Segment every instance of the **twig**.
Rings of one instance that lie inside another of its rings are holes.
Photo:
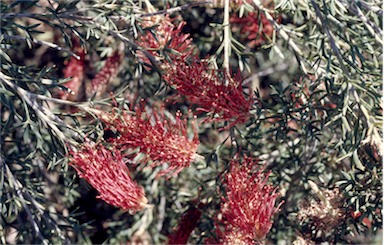
[[[364,23],[371,35],[375,37],[375,38],[379,43],[384,44],[383,41],[382,37],[383,35],[383,31],[371,21],[367,19],[367,18],[363,13],[359,7],[355,4],[353,3],[349,3],[348,5],[349,9],[359,17]]]
[[[244,85],[248,83],[254,79],[254,78],[259,77],[264,77],[274,73],[278,71],[282,71],[288,68],[288,64],[287,63],[283,63],[278,65],[277,65],[274,67],[269,67],[269,68],[258,71],[254,74],[244,80],[243,83]]]
[[[3,35],[2,37],[5,39],[15,40],[32,41],[32,42],[40,45],[44,45],[57,50],[60,51],[68,52],[69,54],[79,60],[80,60],[80,57],[78,55],[66,48],[61,47],[56,44],[50,42],[39,40],[32,38],[34,39],[27,38],[29,37],[15,36]]]
[[[223,68],[228,75],[229,73],[229,66],[230,48],[231,41],[230,37],[230,33],[229,14],[229,10],[230,12],[229,5],[229,0],[225,0],[224,5],[224,18],[223,22],[224,32],[224,40],[223,38],[224,46],[224,53]]]
[[[155,12],[152,12],[144,14],[137,14],[139,18],[140,17],[149,17],[157,15],[162,15],[169,14],[186,9],[194,7],[201,5],[209,4],[212,2],[210,1],[203,1],[201,2],[196,2],[187,4],[180,6],[159,11]]]
[[[319,7],[314,0],[311,0],[311,3],[315,9],[316,16],[318,17],[321,23],[322,27],[329,39],[331,46],[332,49],[335,54],[344,73],[348,78],[349,76],[349,72],[345,66],[339,49],[336,45],[333,35],[329,29],[328,30],[326,22],[325,20],[321,13],[321,11]]]
[[[58,138],[64,143],[64,142],[68,141],[66,136],[60,130],[56,125],[55,121],[61,123],[67,128],[77,132],[80,136],[85,137],[83,133],[77,131],[70,126],[66,124],[59,118],[55,115],[48,109],[44,107],[37,103],[36,98],[43,97],[29,92],[20,87],[16,84],[10,81],[8,77],[0,71],[0,81],[13,89],[19,96],[23,98],[30,107],[34,110],[38,117],[44,121],[55,133]]]
[[[277,23],[269,12],[269,10],[265,8],[264,7],[260,1],[261,0],[253,0],[253,2],[258,9],[263,13],[269,22],[273,25],[275,29],[280,35],[288,44],[293,50],[295,53],[297,59],[301,67],[303,72],[306,74],[308,74],[304,63],[302,59],[303,55],[302,51],[300,49],[296,44],[290,37],[286,31]]]
[[[15,178],[7,164],[6,164],[2,158],[0,158],[0,160],[5,168],[7,177],[8,177],[9,181],[12,181],[12,183],[15,188],[16,193],[19,198],[20,202],[27,214],[29,219],[31,222],[34,230],[36,234],[42,242],[44,244],[48,244],[42,235],[40,228],[36,221],[33,217],[31,210],[27,207],[25,198],[24,198],[22,190],[23,190],[23,185]]]

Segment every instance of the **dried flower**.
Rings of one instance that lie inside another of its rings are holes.
[[[185,25],[184,21],[180,22],[176,27],[173,23],[173,20],[168,16],[160,19],[155,17],[150,18],[143,23],[143,27],[148,27],[152,26],[157,25],[152,31],[146,30],[144,35],[140,36],[137,42],[140,46],[148,50],[148,52],[154,56],[159,60],[165,58],[160,54],[162,49],[169,49],[169,54],[170,59],[174,59],[176,57],[181,57],[184,59],[189,56],[190,56],[193,51],[193,47],[191,44],[192,40],[189,36],[189,34],[182,33],[182,29]],[[139,51],[138,55],[141,60],[146,63],[150,63],[144,54]]]
[[[104,115],[102,118],[109,128],[118,132],[119,136],[111,139],[111,142],[123,151],[127,149],[134,149],[138,148],[140,152],[146,155],[145,161],[152,160],[154,165],[156,166],[168,163],[169,167],[160,173],[162,175],[172,172],[177,175],[183,168],[188,167],[193,160],[197,157],[196,151],[199,144],[196,130],[195,130],[193,139],[189,140],[186,126],[186,122],[181,119],[181,113],[177,113],[174,124],[162,114],[154,113],[150,116],[145,116],[141,109],[137,107],[135,116],[124,112],[121,117],[117,116],[114,112],[108,115]]]
[[[169,237],[168,244],[187,244],[190,235],[195,228],[202,214],[202,212],[198,209],[194,207],[191,207],[190,209],[185,212],[182,216],[179,224],[177,228],[174,233],[172,233]]]
[[[173,63],[168,65],[165,71],[164,79],[172,86],[176,89],[179,94],[185,96],[189,102],[197,105],[200,112],[208,113],[211,121],[228,121],[230,126],[248,121],[249,115],[249,111],[253,104],[253,97],[246,98],[242,89],[242,83],[240,75],[229,79],[225,72],[221,72],[213,69],[209,69],[207,62],[195,60],[189,66],[183,60],[174,60]],[[228,85],[225,85],[225,80],[230,81]]]
[[[109,57],[108,57],[103,68],[98,72],[91,82],[92,88],[92,93],[96,93],[101,94],[105,91],[106,87],[110,81],[114,79],[117,75],[121,64],[122,63],[123,55],[119,50],[117,50]]]
[[[79,99],[80,93],[80,89],[82,86],[84,77],[85,65],[84,61],[85,57],[85,53],[83,49],[79,47],[77,47],[77,55],[81,58],[77,59],[75,57],[71,57],[69,61],[63,71],[65,79],[66,78],[73,78],[65,83],[63,84],[69,89],[70,93],[62,91],[60,91],[59,95],[61,99],[74,101],[78,101],[80,98]]]
[[[272,216],[277,212],[279,207],[275,207],[275,202],[278,195],[275,188],[271,185],[267,184],[269,174],[263,173],[261,168],[256,172],[252,172],[252,168],[256,165],[257,161],[245,156],[242,166],[237,160],[230,161],[230,170],[226,177],[226,188],[227,196],[221,206],[222,221],[225,227],[223,234],[218,234],[223,244],[251,244],[264,239],[268,233],[272,226]]]
[[[312,238],[316,238],[318,236],[325,236],[334,229],[338,229],[339,225],[344,221],[346,215],[346,211],[343,207],[345,201],[339,189],[335,188],[331,190],[327,189],[322,189],[318,188],[312,188],[317,196],[318,197],[310,200],[304,200],[299,203],[299,211],[297,217],[298,221],[303,224],[307,225],[309,229],[305,235],[311,236]],[[311,187],[314,186],[313,181],[309,182]]]
[[[78,151],[70,150],[70,165],[74,167],[81,178],[85,179],[90,184],[100,193],[98,197],[107,203],[133,212],[139,211],[146,207],[147,201],[143,188],[133,181],[129,174],[128,168],[124,162],[122,156],[118,150],[114,149],[109,150],[100,144],[94,144],[86,142],[82,146]]]

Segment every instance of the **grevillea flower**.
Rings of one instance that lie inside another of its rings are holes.
[[[83,78],[84,80],[85,62],[84,64],[85,53],[83,49],[79,47],[74,48],[77,50],[77,55],[81,58],[79,59],[74,58],[76,57],[71,57],[69,61],[63,71],[65,79],[66,78],[73,78],[65,83],[64,82],[64,86],[68,88],[70,92],[70,93],[62,91],[60,91],[59,95],[61,99],[74,101],[78,101],[80,98],[79,99],[80,93],[79,94],[81,86],[82,88]]]
[[[110,81],[114,79],[118,73],[120,65],[121,65],[123,58],[123,53],[118,50],[117,50],[109,57],[108,57],[103,68],[98,72],[91,82],[92,88],[92,93],[96,93],[101,94],[105,91],[106,87]]]
[[[136,114],[133,115],[126,112],[119,116],[114,112],[102,116],[102,120],[107,124],[109,129],[117,131],[119,135],[115,138],[110,139],[111,143],[123,151],[130,149],[139,149],[140,152],[145,154],[146,158],[141,161],[145,162],[151,160],[154,166],[168,164],[168,169],[159,173],[162,175],[170,173],[178,174],[183,168],[188,167],[193,160],[197,157],[196,151],[199,144],[196,130],[195,130],[193,139],[189,140],[187,131],[186,122],[180,118],[181,114],[179,113],[176,115],[175,122],[172,122],[161,113],[152,113],[152,115],[145,115],[140,108],[136,108]]]
[[[168,49],[168,55],[172,60],[176,57],[181,57],[183,59],[191,55],[193,51],[193,47],[191,44],[192,40],[189,36],[189,34],[182,33],[182,29],[185,25],[184,20],[177,25],[173,25],[173,20],[168,16],[165,17],[160,19],[156,17],[150,18],[143,23],[143,27],[149,27],[157,25],[152,31],[146,29],[144,34],[138,38],[137,44],[146,49],[151,54],[159,60],[165,58],[160,54],[163,49]],[[149,63],[148,59],[140,51],[138,54],[140,59],[145,63]]]
[[[234,160],[230,162],[230,170],[225,179],[227,196],[223,200],[221,207],[222,222],[224,225],[224,232],[218,234],[221,243],[228,244],[251,244],[262,240],[265,238],[272,226],[272,216],[278,211],[278,207],[275,207],[275,202],[278,194],[273,186],[267,183],[269,174],[263,173],[261,168],[257,172],[253,172],[253,168],[257,165],[257,161],[245,156],[241,166],[238,161]]]
[[[180,95],[185,96],[188,101],[198,106],[198,111],[208,113],[211,121],[225,121],[229,122],[229,127],[239,123],[243,123],[247,121],[249,117],[249,111],[253,104],[253,97],[246,98],[242,88],[242,81],[240,76],[228,77],[226,72],[221,72],[213,69],[209,69],[207,62],[195,60],[189,65],[184,61],[177,59],[172,62],[172,64],[168,64],[165,73],[164,78],[168,84],[174,87]],[[227,85],[224,82],[229,81]]]
[[[147,201],[143,188],[133,181],[129,174],[128,168],[124,162],[122,156],[118,150],[114,149],[109,150],[100,144],[84,143],[81,148],[76,152],[73,148],[70,152],[70,160],[69,164],[75,168],[80,177],[84,179],[99,192],[99,198],[105,201],[106,203],[134,212],[141,210],[146,207]]]
[[[236,13],[230,18],[230,22],[232,27],[232,31],[236,33],[236,32],[240,34],[244,41],[249,47],[253,48],[261,45],[267,41],[272,38],[274,29],[272,24],[267,19],[264,14],[259,14],[256,12],[250,12],[239,18]],[[261,30],[260,25],[263,25]]]
[[[187,244],[190,235],[195,228],[202,214],[202,212],[198,209],[194,207],[191,207],[190,209],[185,212],[182,216],[177,228],[176,229],[169,237],[168,244]]]

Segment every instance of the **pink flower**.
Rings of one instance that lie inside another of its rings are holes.
[[[253,97],[246,98],[242,88],[242,81],[240,76],[232,77],[228,77],[225,72],[218,71],[213,69],[209,69],[207,63],[196,59],[189,65],[182,60],[178,59],[167,66],[164,77],[167,83],[174,87],[180,95],[185,96],[188,101],[198,106],[198,111],[208,113],[211,121],[225,121],[229,122],[229,127],[237,124],[246,122],[249,117],[249,111],[253,104]],[[225,84],[226,79],[230,84]]]
[[[259,46],[265,43],[272,38],[274,29],[273,25],[267,19],[264,14],[260,14],[253,12],[251,12],[240,18],[235,13],[230,19],[230,24],[231,22],[233,32],[239,32],[242,37],[249,47],[254,48]],[[260,24],[263,26],[261,31]]]
[[[123,54],[119,51],[117,50],[111,55],[113,56],[108,57],[103,68],[98,72],[91,82],[92,88],[92,92],[94,93],[96,92],[100,94],[106,89],[106,87],[110,81],[114,79],[117,75],[123,58]]]
[[[111,139],[111,142],[123,151],[127,149],[134,149],[138,148],[140,152],[147,156],[142,161],[152,160],[154,166],[168,164],[167,169],[159,173],[162,175],[172,172],[176,175],[184,168],[189,166],[192,161],[197,157],[196,151],[199,144],[196,131],[195,130],[193,140],[188,138],[186,122],[181,119],[181,114],[177,114],[173,123],[162,114],[154,113],[150,115],[145,115],[138,107],[135,114],[129,114],[125,111],[120,117],[114,113],[102,116],[102,118],[109,128],[118,132],[120,136]]]
[[[124,162],[122,156],[118,150],[114,149],[108,150],[103,145],[85,142],[77,152],[73,148],[70,152],[70,165],[75,168],[80,177],[84,179],[100,193],[98,197],[107,203],[133,212],[139,211],[146,207],[147,201],[143,188],[133,181],[129,174],[128,168]]]
[[[238,161],[234,160],[230,162],[230,170],[225,179],[227,196],[223,200],[221,207],[222,222],[225,228],[223,234],[218,234],[222,242],[226,244],[251,244],[262,240],[265,238],[272,226],[272,216],[278,211],[278,207],[275,207],[275,202],[278,195],[275,188],[271,185],[267,184],[268,174],[263,173],[261,168],[255,173],[252,169],[256,166],[257,161],[245,156],[241,166]]]
[[[173,59],[176,57],[188,57],[193,52],[192,41],[188,34],[182,33],[182,29],[185,25],[184,20],[177,25],[173,25],[173,20],[168,16],[165,17],[160,19],[156,17],[152,17],[147,20],[143,22],[143,27],[150,27],[156,25],[158,25],[152,29],[153,33],[149,30],[145,30],[143,35],[138,38],[137,44],[146,49],[154,56],[159,60],[164,58],[160,53],[163,49],[168,49],[168,54],[171,59]],[[139,52],[139,58],[146,63],[150,63],[147,58],[143,54]]]
[[[65,79],[66,78],[73,78],[70,80],[63,84],[66,87],[71,91],[70,93],[61,91],[60,92],[59,94],[61,99],[74,101],[78,101],[80,98],[79,99],[80,93],[80,88],[82,87],[83,79],[84,79],[85,63],[84,64],[85,53],[83,49],[77,46],[76,51],[77,49],[77,54],[80,58],[79,60],[72,56],[63,71]]]

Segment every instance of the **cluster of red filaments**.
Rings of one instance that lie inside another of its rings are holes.
[[[172,21],[168,16],[155,27],[156,33],[156,39],[152,33],[147,33],[138,39],[138,43],[158,59],[159,57],[158,50],[163,49],[166,47],[170,49],[168,58],[162,63],[163,75],[165,81],[174,88],[180,95],[185,97],[189,102],[197,106],[198,111],[207,113],[211,121],[229,122],[229,126],[246,122],[249,116],[249,111],[253,103],[253,97],[247,98],[243,92],[241,77],[230,77],[228,72],[223,72],[213,69],[209,69],[208,63],[204,61],[200,61],[196,56],[192,55],[193,51],[191,44],[192,41],[188,34],[182,33],[182,29],[185,23],[183,22],[176,26],[172,24]],[[145,60],[141,55],[138,56]]]
[[[117,149],[107,149],[104,145],[85,142],[78,151],[70,150],[70,165],[75,168],[79,176],[84,179],[99,192],[99,198],[109,204],[132,212],[136,212],[143,209],[147,204],[147,200],[145,196],[144,189],[131,179],[127,165],[124,162],[123,157]]]
[[[69,60],[64,69],[63,74],[65,78],[72,78],[63,85],[70,91],[68,92],[60,91],[59,95],[61,99],[75,101],[79,100],[80,93],[80,89],[82,86],[85,75],[85,52],[78,44],[75,48],[78,58],[72,56]]]
[[[183,169],[189,166],[192,161],[197,157],[196,151],[199,144],[196,129],[192,139],[189,139],[187,129],[186,121],[182,119],[180,113],[177,114],[173,122],[165,117],[163,112],[152,112],[149,116],[148,113],[143,113],[141,109],[137,108],[135,114],[130,114],[124,111],[121,115],[116,111],[102,117],[108,128],[118,133],[117,138],[111,138],[109,141],[123,152],[125,152],[130,149],[139,149],[139,152],[145,155],[143,162],[153,161],[153,166],[168,166],[165,171],[160,172],[161,175],[171,173],[176,175]]]
[[[228,244],[251,244],[263,240],[266,236],[271,228],[273,223],[271,219],[274,214],[278,211],[278,207],[275,207],[275,202],[278,194],[273,186],[267,183],[269,175],[264,173],[262,168],[254,172],[254,169],[257,165],[257,161],[245,156],[241,166],[239,161],[234,160],[230,162],[230,170],[226,177],[225,183],[227,196],[223,200],[221,207],[221,211],[222,219],[218,221],[223,223],[225,228],[223,233],[218,234],[221,243]]]
[[[106,87],[117,75],[124,56],[123,57],[123,53],[118,50],[115,50],[111,56],[107,58],[103,67],[96,75],[92,80],[91,82],[92,88],[92,93],[96,93],[100,94],[101,92],[105,91]]]
[[[222,122],[225,121],[229,122],[229,126],[246,122],[249,117],[249,111],[253,104],[253,97],[246,98],[242,88],[242,81],[240,76],[234,77],[228,77],[226,72],[220,72],[214,69],[209,69],[207,62],[201,61],[194,59],[190,65],[181,60],[174,60],[173,63],[168,65],[164,77],[168,84],[174,87],[180,95],[183,95],[190,103],[197,105],[197,110],[206,113],[210,116],[209,120]]]
[[[176,25],[172,22],[175,22],[168,16],[160,19],[155,17],[150,18],[146,20],[142,24],[144,28],[148,27],[148,29],[144,31],[144,35],[140,36],[137,42],[140,46],[145,48],[152,55],[158,60],[163,60],[162,50],[167,50],[167,53],[170,59],[173,59],[177,57],[188,57],[193,51],[192,40],[189,36],[189,34],[182,33],[182,30],[186,23],[183,21]],[[141,52],[139,52],[138,55],[140,59],[144,62],[149,64],[148,58]],[[156,30],[152,33],[150,29]]]

